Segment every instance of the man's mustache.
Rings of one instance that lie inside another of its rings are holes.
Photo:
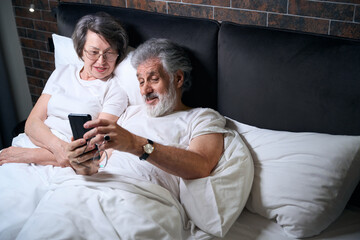
[[[143,96],[145,100],[150,100],[154,98],[158,98],[160,96],[156,93],[149,93]]]

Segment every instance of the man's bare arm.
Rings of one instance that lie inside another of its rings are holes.
[[[200,178],[208,176],[216,165],[223,152],[223,133],[214,133],[200,136],[193,139],[190,144],[188,150],[163,145],[155,142],[154,144],[155,150],[146,160],[167,172],[185,179],[191,179]],[[104,120],[98,119],[84,124],[88,127],[93,127],[95,128],[85,134],[86,139],[92,138],[91,140],[91,144],[102,142],[105,134],[111,136],[111,141],[106,143],[104,147],[107,148],[112,148],[117,150],[131,153],[137,156],[141,156],[144,152],[142,147],[147,143],[147,139],[133,134],[115,123]]]

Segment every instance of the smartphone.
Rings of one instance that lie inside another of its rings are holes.
[[[70,113],[68,116],[71,128],[73,135],[74,140],[76,140],[80,138],[83,138],[83,135],[88,131],[92,129],[86,129],[83,127],[84,123],[92,119],[90,114],[82,114]]]

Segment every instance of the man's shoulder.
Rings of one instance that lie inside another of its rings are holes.
[[[225,127],[226,121],[225,117],[215,110],[210,108],[194,108],[190,110],[188,116],[184,117],[184,121],[188,122],[189,128],[190,129],[192,129],[192,138],[205,134],[214,133],[221,133],[226,132]]]
[[[159,117],[163,120],[172,120],[175,118],[181,118],[188,121],[206,119],[220,119],[224,118],[222,115],[215,110],[210,108],[203,108],[199,107],[197,108],[191,108],[187,110],[181,111],[177,111],[167,115]],[[127,120],[134,117],[138,117],[145,118],[149,117],[146,110],[146,106],[142,105],[132,105],[127,107],[126,111],[123,113],[121,117],[122,121]]]
[[[122,121],[123,122],[139,114],[143,114],[144,112],[144,106],[142,105],[129,105],[124,112],[120,117],[118,121],[118,122],[120,125]]]
[[[220,126],[221,124],[222,126],[222,122],[225,122],[225,117],[215,110],[210,108],[204,108],[198,107],[200,108],[192,108],[186,111],[181,112],[179,116],[181,118],[185,121],[190,123],[194,125],[201,123],[208,122],[206,123],[215,122],[221,122]]]
[[[220,113],[215,110],[211,108],[205,108],[199,107],[197,108],[192,108],[188,110],[188,114],[202,116],[206,116],[206,115],[210,116],[223,117]]]
[[[140,105],[131,105],[127,107],[126,112],[132,113],[136,113],[140,112],[145,109],[143,105],[139,104]]]

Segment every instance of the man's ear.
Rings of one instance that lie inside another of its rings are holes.
[[[181,88],[184,82],[184,74],[182,70],[177,70],[177,72],[175,74],[175,80],[176,86],[177,88]]]

